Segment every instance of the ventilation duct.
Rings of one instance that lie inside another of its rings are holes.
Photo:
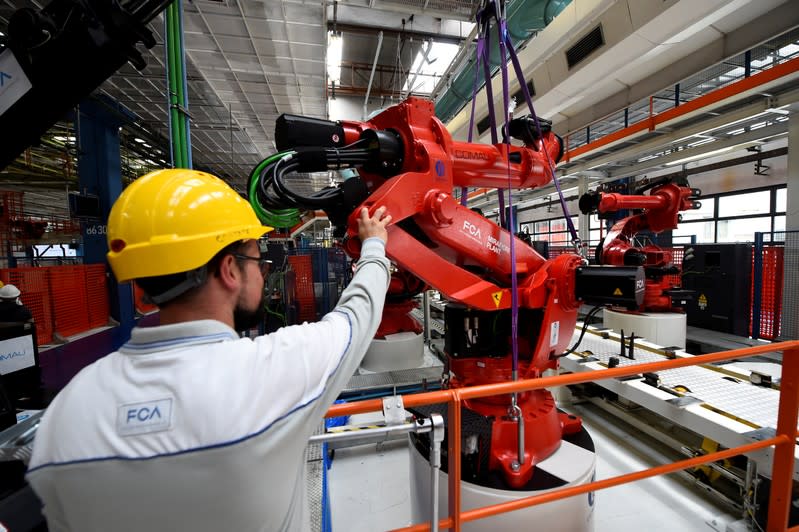
[[[570,4],[572,0],[514,0],[507,5],[507,19],[508,31],[516,51],[537,32],[544,28],[562,11]],[[435,110],[437,117],[446,123],[456,115],[472,97],[473,87],[476,73],[481,79],[484,73],[481,67],[479,74],[475,72],[475,65],[476,57],[472,57],[456,75],[448,88],[437,101],[435,105]],[[492,24],[490,30],[490,36],[491,46],[489,59],[491,75],[500,67],[498,39],[496,27]],[[484,85],[484,79],[478,83],[477,90],[481,89]]]
[[[565,52],[569,70],[586,58],[594,51],[601,47],[605,42],[602,33],[601,25],[595,28]]]

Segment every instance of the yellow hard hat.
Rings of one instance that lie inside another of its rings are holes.
[[[110,252],[106,255],[118,282],[139,278],[157,276],[190,271],[204,265],[227,245],[240,240],[257,239],[273,228],[261,224],[249,203],[221,179],[203,172],[185,169],[171,169],[152,172],[139,178],[126,188],[114,204],[109,215],[107,236]]]

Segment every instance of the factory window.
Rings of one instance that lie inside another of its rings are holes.
[[[691,243],[691,237],[695,236],[696,243],[714,243],[715,239],[715,222],[711,221],[705,222],[695,222],[679,224],[677,228],[672,231],[672,240],[675,245]]]
[[[528,232],[532,235],[533,240],[538,240],[547,241],[557,246],[567,246],[571,241],[571,237],[566,222],[564,218],[558,218],[554,219],[529,222],[520,226],[522,231],[526,227]],[[577,216],[571,216],[575,229],[578,229],[578,220]]]
[[[771,211],[771,191],[767,190],[762,191],[724,196],[719,197],[719,202],[718,217],[721,218],[760,214],[769,214]]]
[[[721,243],[728,242],[754,242],[754,232],[771,232],[771,217],[767,216],[766,217],[750,218],[743,218],[723,220],[718,220],[717,235],[717,242]]]
[[[715,206],[715,198],[709,197],[711,198],[702,198],[700,201],[701,205],[700,209],[695,209],[681,212],[681,219],[685,222],[696,220],[711,220],[714,218]]]
[[[690,243],[691,235],[695,235],[696,243],[754,242],[754,232],[767,232],[785,230],[786,190],[785,186],[735,193],[718,194],[699,198],[702,205],[701,209],[681,212],[682,220],[677,229],[672,231],[674,245]]]
[[[787,188],[781,188],[776,190],[776,207],[775,212],[785,212],[787,209]]]

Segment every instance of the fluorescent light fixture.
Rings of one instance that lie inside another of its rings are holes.
[[[720,154],[728,152],[733,150],[737,146],[730,146],[690,156],[670,162],[666,163],[665,166],[672,166],[700,159],[707,158]]]
[[[146,141],[140,138],[134,138],[134,141],[138,143],[142,143],[142,145]]]
[[[343,40],[341,32],[337,32],[329,31],[328,36],[327,61],[327,74],[331,83],[339,84],[341,77],[341,64],[342,56]]]

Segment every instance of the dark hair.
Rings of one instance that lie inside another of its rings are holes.
[[[223,258],[227,255],[235,254],[243,251],[246,241],[236,241],[224,247],[218,252],[203,266],[194,270],[158,276],[138,278],[134,281],[144,291],[146,298],[149,302],[186,281],[190,275],[196,276],[196,271],[205,268],[205,280],[209,276],[218,275],[219,266]],[[164,307],[175,301],[190,298],[205,281],[187,290],[174,298],[159,304],[160,307]],[[238,264],[244,261],[236,258]]]

